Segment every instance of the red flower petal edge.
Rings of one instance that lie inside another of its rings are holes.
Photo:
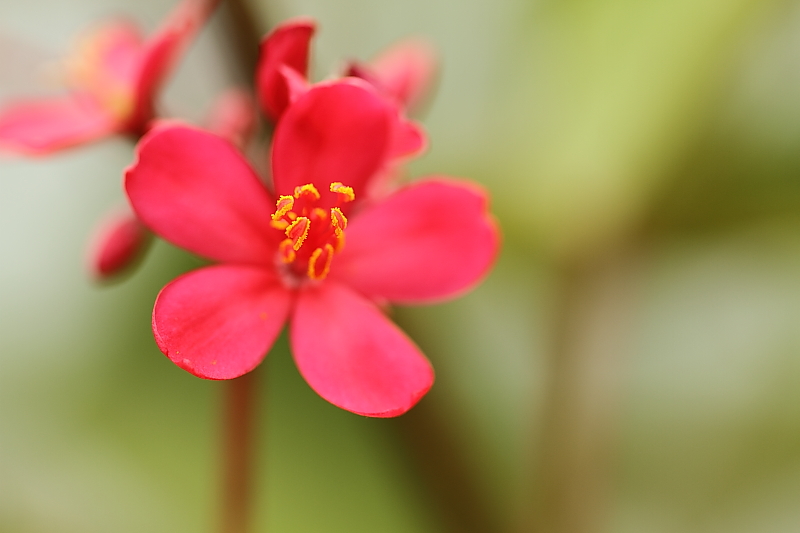
[[[265,114],[274,121],[278,120],[290,102],[289,88],[283,70],[284,66],[290,68],[303,78],[307,78],[309,51],[310,41],[315,31],[315,24],[311,19],[299,18],[284,23],[264,38],[261,44],[259,62],[257,67],[256,78],[259,102]]]
[[[150,242],[150,233],[130,211],[126,210],[123,212],[114,214],[102,222],[92,243],[89,254],[89,269],[96,279],[107,279],[120,273],[129,267],[142,256]]]
[[[434,383],[434,372],[429,362],[410,339],[382,314],[375,305],[343,286],[333,283],[327,283],[317,288],[302,291],[299,295],[291,325],[291,342],[296,363],[300,372],[311,387],[322,397],[334,405],[358,414],[374,417],[391,417],[401,415],[415,405]]]
[[[9,104],[0,112],[0,148],[10,151],[30,155],[43,155],[61,149],[77,145],[98,139],[116,132],[119,124],[91,95],[77,94],[46,99],[17,101]]]
[[[290,305],[290,293],[281,286],[274,274],[265,269],[236,265],[219,265],[200,269],[181,276],[163,288],[155,303],[152,320],[154,334],[159,348],[178,366],[199,377],[210,379],[232,379],[253,370],[265,357],[286,321]]]
[[[279,234],[271,230],[271,215],[275,204],[255,173],[234,146],[216,135],[186,126],[179,126],[172,122],[152,129],[137,145],[137,159],[126,172],[125,185],[130,202],[138,217],[157,234],[175,244],[210,259],[225,262],[271,265]]]
[[[154,98],[167,76],[174,68],[193,39],[221,0],[184,0],[169,15],[161,27],[144,44],[134,87],[134,106],[126,126],[130,131],[143,132],[149,122],[154,116]]]
[[[401,189],[384,200],[369,207],[354,217],[347,229],[347,245],[331,268],[331,277],[341,281],[370,298],[405,304],[431,303],[454,297],[467,291],[481,280],[494,262],[499,246],[499,232],[495,220],[488,212],[487,194],[475,185],[442,177],[436,177],[423,180]]]

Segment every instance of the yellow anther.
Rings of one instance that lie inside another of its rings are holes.
[[[94,96],[108,114],[121,121],[125,121],[131,116],[136,103],[132,88],[112,74],[104,66],[104,58],[107,58],[109,53],[113,53],[114,47],[118,41],[117,30],[110,28],[99,27],[80,37],[70,54],[62,61],[62,74],[67,85],[79,92],[89,91]]]
[[[320,200],[320,195],[318,191],[313,184],[306,184],[306,185],[295,187],[294,193],[294,197],[298,199],[304,197],[316,200]]]
[[[290,239],[294,250],[297,251],[300,249],[308,234],[310,225],[310,220],[305,217],[299,217],[287,227],[285,231],[286,236]]]
[[[274,228],[283,231],[289,226],[289,222],[288,222],[284,220],[272,220],[270,224]]]
[[[282,262],[286,263],[290,263],[294,261],[296,257],[296,253],[293,247],[292,239],[286,239],[279,244],[279,255]]]
[[[272,216],[272,220],[278,220],[290,212],[294,205],[294,198],[291,196],[281,195],[276,203],[276,212]]]
[[[355,194],[352,187],[346,186],[339,182],[333,182],[330,186],[330,191],[336,193],[340,195],[344,202],[352,202],[355,198]]]
[[[335,250],[336,252],[340,252],[344,247],[345,243],[345,232],[341,231],[339,233],[335,235]]]
[[[320,280],[325,278],[329,272],[333,256],[334,250],[332,244],[325,244],[324,248],[316,248],[309,259],[308,268],[308,277],[315,280]]]
[[[342,212],[338,207],[332,207],[331,210],[331,223],[334,229],[334,231],[337,237],[340,237],[343,233],[347,226],[347,220],[345,216]]]
[[[312,210],[311,215],[318,219],[322,221],[326,219],[327,218],[327,214],[325,210],[321,208],[317,207]]]

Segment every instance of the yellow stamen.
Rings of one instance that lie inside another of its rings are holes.
[[[293,247],[292,239],[286,239],[279,244],[279,255],[281,259],[284,263],[290,263],[294,261],[296,257],[296,253]]]
[[[270,223],[273,228],[283,231],[289,226],[289,222],[288,222],[284,220],[274,220]]]
[[[337,237],[340,237],[343,233],[347,226],[347,220],[345,216],[342,212],[338,207],[332,207],[331,210],[331,222],[335,233]]]
[[[291,196],[287,196],[283,195],[276,201],[276,212],[272,216],[272,220],[279,220],[289,212],[293,208],[294,204],[294,198]]]
[[[302,195],[315,201],[320,199],[320,195],[318,191],[313,184],[308,184],[296,187],[294,193],[294,198],[300,199]]]
[[[339,182],[333,182],[330,186],[330,191],[336,193],[340,195],[344,202],[350,202],[355,199],[355,195],[352,187],[346,186]]]
[[[135,102],[133,96],[128,91],[118,88],[114,90],[110,89],[100,96],[104,107],[114,116],[122,120],[131,116],[135,106]]]
[[[345,236],[346,234],[342,231],[335,235],[335,250],[336,252],[340,252],[344,247],[345,243]]]
[[[313,216],[319,220],[323,221],[327,218],[327,214],[324,209],[317,207],[315,207],[312,211],[312,216]]]
[[[325,278],[328,274],[333,257],[334,250],[332,244],[325,244],[324,248],[316,248],[309,259],[308,268],[308,277],[315,280],[320,280]],[[321,262],[321,266],[317,264]]]
[[[291,240],[294,250],[297,251],[300,249],[308,234],[310,225],[310,220],[305,217],[299,217],[287,227],[285,231],[286,236]]]
[[[124,80],[109,72],[104,62],[116,43],[118,38],[114,29],[100,27],[83,35],[77,42],[69,56],[62,62],[63,74],[66,84],[79,92],[87,91],[93,94],[97,100],[108,113],[120,121],[130,118],[135,106],[135,100],[132,87]]]

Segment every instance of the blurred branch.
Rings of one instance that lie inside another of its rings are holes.
[[[534,477],[538,486],[538,499],[533,515],[526,518],[524,531],[532,530],[553,533],[592,533],[604,530],[612,485],[610,477],[615,449],[623,369],[634,326],[643,259],[640,251],[620,250],[606,257],[585,259],[559,265],[551,352],[549,385],[544,411],[541,453]]]
[[[256,11],[248,0],[226,0],[222,5],[224,16],[224,23],[234,57],[239,64],[239,68],[246,82],[252,83],[258,62],[260,41],[269,26],[264,16]]]
[[[428,400],[420,403],[407,413],[396,419],[400,441],[404,443],[422,486],[427,490],[426,497],[437,512],[447,531],[455,533],[477,533],[498,532],[503,530],[492,516],[474,477],[470,475],[471,469],[462,447],[453,432],[449,430],[447,422],[437,403]]]

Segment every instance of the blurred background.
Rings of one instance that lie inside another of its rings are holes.
[[[396,309],[392,315],[429,356],[437,371],[437,384],[415,409],[396,420],[366,419],[335,408],[316,396],[299,376],[283,337],[261,367],[257,532],[441,532],[786,533],[800,531],[800,132],[800,2],[793,0],[523,0],[481,1],[433,0],[252,0],[253,22],[263,32],[290,15],[313,15],[321,27],[313,48],[315,80],[326,76],[347,58],[369,58],[402,36],[423,35],[439,49],[442,67],[438,92],[423,119],[432,142],[430,152],[410,166],[411,177],[440,173],[470,178],[488,187],[505,236],[499,263],[484,284],[463,299],[435,307]],[[115,205],[124,205],[120,174],[133,158],[131,144],[117,138],[38,159],[2,156],[0,171],[0,531],[9,533],[202,532],[217,530],[221,384],[194,378],[165,359],[151,338],[150,314],[156,293],[171,278],[200,264],[197,258],[157,241],[138,271],[121,283],[98,287],[84,270],[87,241],[97,221]],[[157,0],[0,1],[0,100],[52,91],[52,67],[79,32],[98,20],[124,12],[151,31],[172,6]],[[168,85],[162,104],[169,114],[200,121],[221,89],[244,80],[236,64],[228,9],[218,11]]]

